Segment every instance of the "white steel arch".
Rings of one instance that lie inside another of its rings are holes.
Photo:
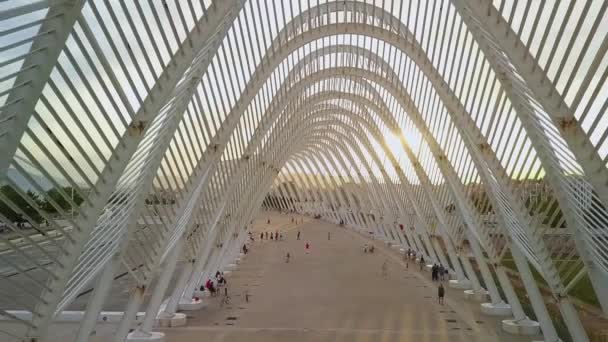
[[[205,274],[229,264],[237,256],[249,223],[261,207],[308,214],[374,234],[450,267],[455,275],[454,286],[472,287],[476,295],[490,294],[483,308],[514,315],[505,325],[531,324],[512,286],[505,260],[513,260],[546,340],[589,340],[573,301],[579,283],[590,282],[602,312],[608,312],[608,168],[608,96],[608,3],[590,0],[581,5],[557,1],[470,0],[344,1],[181,0],[138,2],[100,0],[56,1],[26,1],[0,4],[0,317],[20,327],[0,334],[16,340],[45,341],[49,327],[84,289],[93,288],[76,341],[88,340],[118,272],[128,273],[132,294],[114,339],[125,340],[145,292],[152,293],[143,323],[134,334],[150,334],[165,295],[170,297],[161,317],[175,317],[180,303],[190,301]],[[568,331],[557,331],[547,308],[552,300]],[[187,260],[173,289],[168,283],[179,260]],[[545,279],[543,286],[533,278],[530,264]],[[546,286],[554,299],[543,298],[540,287]],[[483,289],[471,261],[479,267]]]

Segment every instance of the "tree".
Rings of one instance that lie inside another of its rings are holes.
[[[73,197],[73,201],[78,207],[84,200],[77,191],[75,191],[70,187],[64,187],[60,189],[64,192],[63,193],[70,197],[66,198],[57,188],[53,188],[47,191],[46,195],[51,200],[46,199],[44,202],[43,207],[45,211],[52,214],[57,213],[57,209],[52,205],[50,200],[55,201],[55,204],[59,206],[61,210],[66,211],[70,211],[72,208],[72,206],[69,199]]]
[[[7,201],[12,203],[13,206],[19,208],[23,215],[20,212],[13,210],[9,204],[3,201],[0,201],[0,213],[12,222],[22,223],[27,221],[26,217],[30,218],[36,223],[42,222],[42,217],[35,208],[35,207],[28,203],[27,199],[19,194],[15,189],[8,185],[0,187],[0,192]],[[39,207],[42,207],[43,202],[37,194],[31,191],[27,191],[25,195],[30,198],[28,199]]]

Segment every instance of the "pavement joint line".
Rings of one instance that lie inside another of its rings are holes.
[[[297,332],[318,333],[367,334],[379,334],[377,333],[398,335],[409,334],[429,336],[443,336],[450,335],[461,336],[462,333],[456,334],[452,334],[448,331],[443,330],[439,331],[429,331],[425,329],[368,329],[346,328],[329,328],[275,327],[235,327],[229,329],[246,332]],[[171,331],[175,332],[184,331],[220,331],[224,329],[215,321],[214,325],[206,326],[189,326],[165,328],[159,328],[160,331]],[[467,326],[465,329],[470,331],[463,334],[477,337],[475,338],[493,337],[493,335],[484,335],[473,331]]]

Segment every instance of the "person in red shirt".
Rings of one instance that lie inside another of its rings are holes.
[[[216,292],[216,290],[212,280],[210,279],[208,279],[205,285],[205,286],[212,296],[215,296]]]

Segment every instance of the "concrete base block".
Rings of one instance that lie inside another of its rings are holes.
[[[243,260],[242,259],[241,257],[237,257],[235,260],[236,265],[237,264],[241,264],[239,263]]]
[[[68,323],[81,322],[85,315],[85,311],[62,311],[55,316],[53,321],[55,322]],[[110,323],[119,323],[122,319],[124,315],[124,311],[103,311],[98,315],[97,322]],[[30,311],[20,310],[7,310],[8,313],[22,320],[32,320],[33,315]],[[137,312],[135,319],[136,322],[142,322],[146,312]],[[7,320],[10,318],[4,316],[0,316],[0,322]]]
[[[536,335],[540,334],[540,325],[538,322],[528,319],[516,321],[512,319],[502,320],[502,328],[505,332],[516,335]]]
[[[193,297],[204,298],[202,297],[207,297],[211,294],[207,291],[194,290]]]
[[[203,301],[199,299],[197,300],[193,298],[194,299],[187,300],[182,298],[178,305],[178,309],[182,311],[194,311],[199,310],[205,307],[206,305]]]
[[[148,342],[152,341],[157,342],[163,342],[165,341],[165,337],[164,333],[158,332],[144,332],[139,330],[135,330],[127,335],[126,341],[131,342]]]
[[[494,304],[495,303],[482,303],[481,306],[481,312],[484,314],[491,316],[508,316],[512,315],[512,312],[511,307],[509,304],[502,302]]]
[[[403,248],[400,248],[399,251],[400,253],[404,253],[407,251]]]
[[[482,289],[481,292],[476,292],[472,289],[470,289],[464,291],[464,295],[465,299],[477,301],[484,302],[489,300],[489,293],[485,290]]]
[[[231,272],[233,271],[227,270],[223,272],[223,274],[226,278],[227,277],[233,273]]]
[[[469,289],[471,289],[472,286],[471,286],[470,282],[466,281],[456,280],[449,280],[449,285],[448,285],[450,288],[466,290]]]
[[[164,313],[160,313],[156,319],[156,326],[164,328],[171,327],[176,327],[185,326],[187,321],[185,313],[177,313],[170,315]]]
[[[227,270],[235,270],[238,266],[237,264],[233,263],[229,264],[226,267]]]
[[[396,244],[395,244],[391,246],[391,248],[401,251],[402,249],[400,245]]]
[[[427,264],[425,267],[427,271],[431,272],[433,267],[433,264]]]

